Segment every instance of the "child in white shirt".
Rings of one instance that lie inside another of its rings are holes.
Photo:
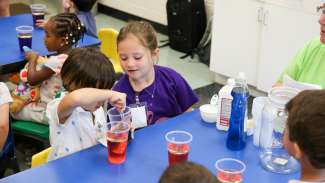
[[[50,139],[52,150],[49,156],[48,160],[53,160],[70,154],[97,144],[99,139],[104,137],[106,121],[106,116],[102,106],[108,100],[111,105],[116,107],[121,110],[125,107],[126,94],[109,90],[113,85],[115,80],[114,76],[115,72],[112,64],[108,58],[97,50],[90,48],[78,48],[71,51],[61,70],[61,75],[64,88],[69,92],[66,95],[52,101],[47,106],[47,115],[49,119],[50,131]]]
[[[301,175],[300,180],[290,180],[289,183],[325,183],[325,90],[306,90],[301,92],[286,105],[286,109],[288,112],[288,116],[287,123],[283,140],[284,146],[290,154],[300,162],[301,166]]]

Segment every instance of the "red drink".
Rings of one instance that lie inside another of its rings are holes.
[[[36,25],[37,20],[41,19],[42,21],[44,19],[45,13],[43,12],[34,12],[32,13],[33,21],[34,25]]]
[[[108,161],[111,163],[115,164],[119,164],[124,162],[126,158],[126,152],[128,136],[128,132],[120,134],[116,134],[109,132],[107,132],[107,138],[108,156]]]
[[[32,47],[32,35],[30,34],[21,34],[17,36],[19,37],[18,38],[20,51],[23,51],[23,48],[21,47],[26,46],[30,48]]]
[[[217,174],[218,180],[222,183],[240,183],[242,181],[242,177],[240,173],[235,174],[235,173],[220,172]],[[224,170],[230,172],[232,171],[230,170]]]
[[[189,146],[188,144],[168,144],[168,155],[169,165],[173,165],[177,163],[183,162],[188,160]]]

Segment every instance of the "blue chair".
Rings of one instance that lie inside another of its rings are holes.
[[[13,134],[11,127],[11,121],[10,119],[9,126],[9,131],[7,139],[2,151],[0,154],[0,178],[2,178],[3,177],[6,170],[9,169],[11,169],[15,172],[13,173],[18,173],[20,170],[17,158],[16,157],[14,145],[14,141]]]

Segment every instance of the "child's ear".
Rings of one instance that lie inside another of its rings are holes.
[[[293,145],[294,154],[292,155],[296,158],[294,159],[300,160],[302,157],[303,153],[300,148],[296,142],[294,142]]]
[[[61,47],[65,45],[66,45],[66,41],[65,37],[60,37],[60,45]]]
[[[161,49],[157,48],[153,51],[152,52],[152,57],[155,59],[153,60],[157,60],[160,52],[160,50]]]

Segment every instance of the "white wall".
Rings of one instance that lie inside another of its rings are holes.
[[[99,0],[99,3],[112,8],[128,13],[134,15],[165,25],[167,25],[166,6],[167,0],[130,0],[126,1],[116,0]],[[213,1],[215,0],[205,0],[206,4],[207,12],[208,16],[212,14],[213,6]]]

